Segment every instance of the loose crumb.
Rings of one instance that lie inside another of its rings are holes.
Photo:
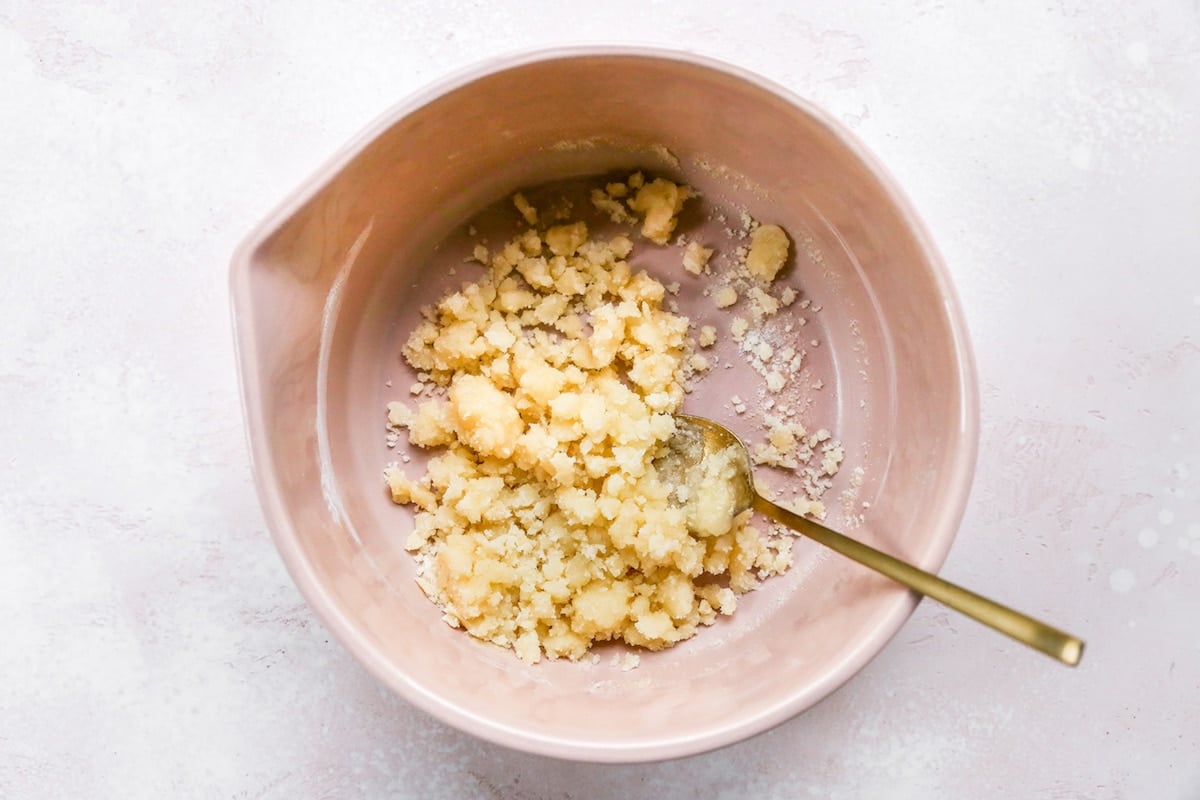
[[[683,258],[683,266],[686,271],[694,275],[699,275],[704,272],[714,251],[693,241],[687,245]]]
[[[632,224],[637,220],[628,210],[623,203],[613,197],[615,196],[600,189],[593,189],[590,196],[593,206],[607,215],[612,222],[619,224]],[[624,183],[616,185],[624,187]]]
[[[537,211],[520,192],[513,195],[513,201],[515,206],[526,222],[530,225],[536,225],[538,221],[538,216]]]
[[[782,302],[759,287],[755,286],[750,288],[748,293],[751,303],[751,307],[756,319],[760,320],[775,315],[779,310]]]
[[[717,308],[726,308],[735,304],[738,299],[738,292],[731,286],[723,286],[714,293],[714,301]]]

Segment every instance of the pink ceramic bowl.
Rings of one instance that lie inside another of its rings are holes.
[[[461,260],[453,242],[471,213],[519,188],[565,177],[638,167],[679,173],[711,199],[785,225],[799,246],[791,277],[822,310],[809,329],[819,341],[807,377],[824,382],[809,412],[846,442],[846,468],[830,495],[831,523],[931,571],[941,566],[964,510],[975,458],[978,416],[972,360],[959,306],[944,267],[907,201],[887,173],[841,125],[790,92],[742,70],[682,52],[602,47],[541,52],[494,61],[448,79],[393,109],[349,144],[251,234],[232,261],[231,291],[245,411],[259,495],[278,548],[298,586],[328,627],[371,672],[409,702],[470,733],[518,749],[566,758],[612,762],[645,761],[698,753],[754,735],[808,708],[849,679],[885,645],[915,608],[915,595],[802,539],[791,571],[744,597],[737,613],[673,649],[643,656],[639,668],[625,672],[610,663],[610,649],[598,665],[554,662],[530,666],[447,625],[414,583],[414,564],[403,547],[412,516],[388,500],[381,481],[382,466],[397,455],[384,445],[383,404],[405,394],[405,375],[398,346],[420,303],[454,280],[448,268]],[[688,410],[731,418],[720,384],[688,398]]]

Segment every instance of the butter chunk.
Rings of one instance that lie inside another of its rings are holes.
[[[757,227],[751,234],[751,242],[749,251],[746,257],[745,265],[751,276],[765,282],[773,281],[784,265],[788,256],[790,245],[789,239],[783,229],[777,225],[769,224]]]
[[[640,187],[633,199],[629,201],[629,207],[643,216],[641,232],[643,236],[659,244],[667,243],[677,224],[677,216],[692,193],[689,187],[678,185],[665,179],[659,178]]]
[[[562,256],[574,255],[588,238],[588,231],[585,223],[577,222],[572,224],[552,227],[547,231],[544,238],[547,245],[555,255]]]
[[[449,390],[450,415],[454,420],[454,431],[460,439],[480,455],[507,458],[512,455],[518,440],[525,429],[525,425],[515,405],[512,395],[498,388],[489,380],[481,376],[468,374],[456,377]]]

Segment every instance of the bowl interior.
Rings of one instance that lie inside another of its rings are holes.
[[[419,306],[470,275],[464,220],[516,189],[581,176],[641,168],[684,178],[710,203],[784,225],[798,246],[784,279],[821,308],[803,334],[821,344],[811,348],[803,378],[811,404],[805,421],[833,429],[846,445],[846,467],[827,499],[832,524],[928,569],[941,565],[965,503],[976,443],[973,377],[952,291],[903,200],[856,146],[817,113],[746,76],[690,58],[635,52],[591,52],[528,57],[434,91],[379,123],[267,222],[234,260],[233,291],[248,421],[261,497],[280,550],[300,587],[334,631],[378,676],[414,703],[477,735],[527,750],[575,758],[622,761],[685,755],[756,733],[809,706],[841,684],[880,649],[915,605],[907,591],[806,541],[796,541],[794,569],[743,598],[737,614],[668,651],[643,655],[639,668],[623,672],[603,650],[600,664],[545,663],[527,667],[510,654],[447,627],[413,582],[414,564],[403,548],[412,515],[386,498],[380,469],[398,455],[384,445],[384,405],[405,397],[412,378],[398,352]],[[746,376],[719,373],[688,399],[687,411],[722,418],[749,435],[755,426],[726,407]],[[680,281],[679,250],[639,247],[636,265]],[[691,283],[680,296],[696,321],[728,326]],[[716,222],[698,217],[682,221],[681,230],[703,239]]]

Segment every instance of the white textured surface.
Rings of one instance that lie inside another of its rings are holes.
[[[1200,798],[1200,6],[1195,2],[840,3],[768,4],[604,2],[593,8],[563,2],[477,3],[73,3],[0,0],[0,772],[0,797],[427,798],[757,797]],[[328,636],[303,604],[271,546],[251,488],[235,385],[224,283],[229,253],[249,227],[370,118],[431,79],[488,55],[534,45],[599,40],[671,44],[724,58],[783,82],[846,120],[898,175],[941,246],[961,292],[979,359],[985,430],[970,510],[944,574],[1085,634],[1091,648],[1077,672],[1062,668],[928,602],[859,678],[806,715],[747,743],[686,761],[634,767],[583,766],[515,754],[447,729],[382,691]]]

